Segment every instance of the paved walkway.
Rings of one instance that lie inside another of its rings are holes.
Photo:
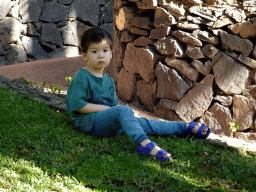
[[[64,89],[68,89],[67,83],[65,79],[68,76],[73,77],[76,72],[79,68],[84,67],[84,63],[82,57],[75,57],[73,58],[66,58],[47,60],[39,60],[31,62],[16,64],[5,66],[0,66],[0,75],[3,75],[8,78],[13,79],[23,77],[28,81],[39,84],[45,81],[49,85],[53,84],[56,86],[60,86]],[[212,133],[205,141],[209,143],[221,145],[238,149],[242,151],[246,151],[250,153],[256,154],[256,142],[248,142],[239,139],[221,136]],[[133,106],[129,106],[134,110],[135,116],[140,117],[145,117],[149,119],[153,119],[164,120],[148,112],[143,111]]]

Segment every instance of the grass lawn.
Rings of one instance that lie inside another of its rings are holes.
[[[137,148],[126,135],[122,135],[110,138],[105,138],[92,136],[78,132],[71,123],[71,119],[68,113],[59,113],[48,108],[44,103],[32,100],[25,96],[19,96],[17,92],[0,89],[0,191],[130,191],[248,191],[256,191],[256,156],[247,154],[228,148],[210,145],[201,140],[197,140],[192,137],[181,138],[175,137],[165,137],[151,136],[152,140],[171,153],[176,158],[169,162],[160,162],[148,157],[141,157],[135,153]]]

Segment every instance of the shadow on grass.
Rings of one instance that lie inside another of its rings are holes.
[[[253,157],[247,157],[232,150],[218,146],[213,146],[200,141],[189,138],[163,137],[151,136],[151,139],[168,151],[172,152],[177,159],[167,162],[163,162],[155,161],[151,158],[138,156],[135,152],[137,148],[129,139],[126,135],[121,135],[109,138],[105,138],[92,136],[78,132],[71,123],[70,116],[66,113],[59,113],[49,109],[45,104],[30,100],[23,96],[17,96],[15,92],[8,92],[0,89],[0,115],[1,125],[0,143],[1,162],[6,168],[11,169],[15,163],[23,160],[33,164],[49,177],[47,179],[54,180],[57,178],[69,178],[63,185],[75,191],[74,186],[68,186],[68,182],[73,182],[96,191],[215,191],[242,191],[240,190],[251,191],[256,190],[254,185],[256,181],[256,163]],[[21,168],[16,168],[12,170],[20,176],[20,180],[27,183],[31,183],[36,173],[26,176],[28,171]],[[48,190],[54,190],[56,186],[53,184],[48,186]],[[34,190],[41,188],[34,184]],[[0,178],[8,178],[3,173]]]

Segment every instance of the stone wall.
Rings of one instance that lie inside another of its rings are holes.
[[[229,136],[233,135],[231,131],[229,123],[233,122],[240,127],[236,136],[242,135],[255,140],[255,136],[256,128],[255,109],[256,87],[256,1],[220,0],[213,1],[209,0],[193,0],[183,1],[161,0],[115,0],[113,5],[114,11],[114,28],[113,33],[115,42],[113,67],[116,71],[114,77],[117,83],[117,92],[120,99],[144,108],[166,119],[189,122],[193,121],[204,122],[211,127],[214,133]]]
[[[0,66],[42,59],[58,58],[63,57],[70,57],[79,55],[79,37],[87,28],[94,26],[99,26],[107,30],[112,33],[113,24],[112,13],[112,0],[1,0],[0,5]]]

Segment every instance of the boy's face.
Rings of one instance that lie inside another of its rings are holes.
[[[107,40],[103,40],[102,42],[98,43],[92,43],[89,47],[87,51],[87,53],[83,53],[83,56],[88,65],[92,70],[97,71],[102,70],[109,64],[112,57],[112,52],[109,44]]]

